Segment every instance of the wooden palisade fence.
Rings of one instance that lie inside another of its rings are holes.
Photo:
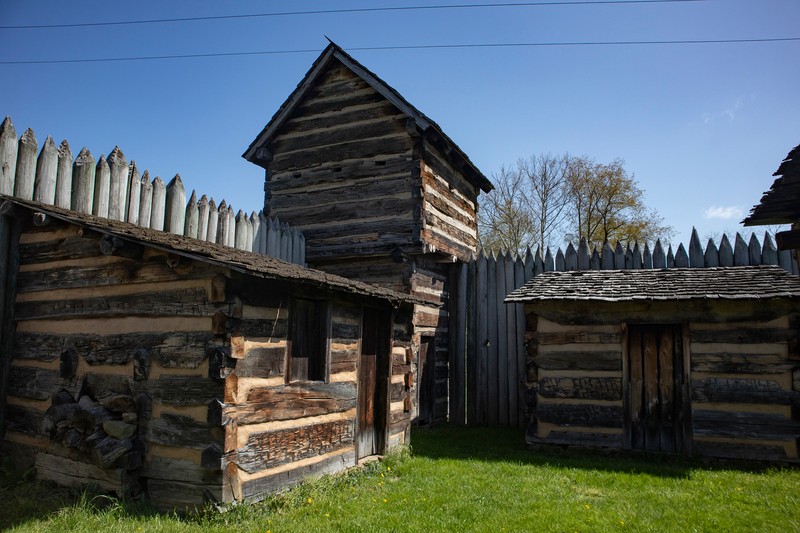
[[[704,251],[697,233],[693,231],[688,250],[681,243],[674,254],[671,245],[665,249],[658,240],[652,251],[647,244],[624,248],[619,244],[613,249],[607,242],[601,250],[590,251],[584,239],[577,248],[570,243],[565,254],[559,248],[554,256],[548,248],[544,254],[539,250],[519,255],[508,253],[486,255],[482,253],[473,261],[454,266],[452,287],[457,287],[451,297],[451,317],[450,412],[451,423],[459,424],[523,427],[527,425],[525,387],[526,376],[525,319],[523,304],[503,304],[507,294],[520,287],[534,276],[546,271],[684,268],[706,268],[722,266],[779,265],[789,272],[798,274],[798,266],[789,250],[778,251],[772,238],[766,232],[762,242],[753,234],[747,243],[737,232],[733,243],[723,234],[718,246],[710,239]]]
[[[305,240],[302,232],[260,212],[247,214],[240,210],[236,213],[224,200],[218,205],[204,195],[199,198],[193,190],[187,202],[185,189],[179,174],[166,184],[157,176],[151,181],[148,170],[141,174],[134,161],[128,162],[118,146],[108,155],[96,160],[87,148],[83,148],[74,160],[68,143],[65,139],[58,148],[49,135],[40,151],[33,130],[27,129],[19,139],[10,118],[6,117],[0,126],[0,194],[38,202],[78,212],[131,223],[141,227],[163,231],[250,251],[305,265]]]

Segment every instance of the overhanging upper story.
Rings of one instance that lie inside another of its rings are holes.
[[[489,192],[493,186],[463,152],[435,123],[413,106],[392,88],[332,42],[317,59],[301,82],[245,152],[244,158],[266,169],[265,206],[269,213],[301,229],[306,236],[307,259],[311,265],[349,258],[432,253],[447,258],[467,259],[477,246],[477,204],[480,191]]]

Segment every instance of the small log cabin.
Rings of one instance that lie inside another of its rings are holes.
[[[34,464],[39,477],[67,485],[94,483],[121,496],[147,495],[159,508],[190,507],[209,501],[251,500],[300,481],[305,476],[344,469],[408,441],[412,409],[412,301],[409,296],[232,248],[7,197],[0,197],[0,294],[1,330],[0,433],[4,450],[23,464]]]
[[[800,260],[800,144],[790,151],[774,174],[776,178],[771,186],[769,191],[765,192],[759,203],[753,207],[749,216],[741,223],[746,226],[790,224],[792,229],[776,233],[776,239],[779,250],[793,250],[796,259]]]
[[[414,335],[420,349],[418,422],[424,423],[448,418],[449,355],[448,302],[455,289],[450,266],[457,261],[467,261],[477,250],[477,207],[479,191],[490,192],[492,184],[438,125],[408,102],[394,89],[332,42],[313,63],[312,67],[245,152],[243,157],[266,170],[264,214],[275,216],[303,231],[306,241],[306,260],[311,267],[407,293],[422,301],[414,306]]]
[[[528,430],[527,443],[594,446],[706,456],[797,462],[800,437],[800,280],[775,265],[725,268],[549,272],[541,274],[507,297],[506,302],[524,303],[526,316]]]

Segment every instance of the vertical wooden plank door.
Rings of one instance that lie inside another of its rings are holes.
[[[362,338],[358,377],[358,411],[356,435],[357,458],[384,453],[389,410],[388,393],[390,342],[391,344],[391,314],[386,312],[366,308],[362,321]]]
[[[685,440],[690,433],[683,427],[685,418],[683,414],[688,407],[688,399],[681,392],[685,383],[681,325],[628,325],[627,373],[629,421],[626,428],[632,448],[650,451],[671,452],[683,452],[686,448]]]

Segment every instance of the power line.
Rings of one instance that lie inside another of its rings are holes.
[[[220,20],[273,17],[283,17],[311,15],[341,14],[406,11],[489,8],[530,7],[604,5],[653,4],[703,2],[707,0],[576,0],[572,1],[561,1],[513,2],[497,3],[437,5],[409,6],[394,6],[363,8],[355,8],[257,13],[209,16],[114,21],[50,24],[11,25],[0,26],[0,30],[21,29],[44,29],[132,25]]]
[[[784,42],[800,42],[800,37],[782,37],[776,38],[685,40],[618,41],[576,41],[554,42],[518,43],[474,43],[414,45],[348,47],[347,51],[379,51],[402,50],[490,48],[538,47],[610,46],[669,45],[730,44]],[[320,49],[294,49],[289,50],[255,51],[185,54],[150,56],[134,56],[110,58],[91,58],[40,60],[0,60],[0,64],[11,65],[58,64],[110,62],[184,59],[226,57],[293,54],[304,53],[319,53]]]

